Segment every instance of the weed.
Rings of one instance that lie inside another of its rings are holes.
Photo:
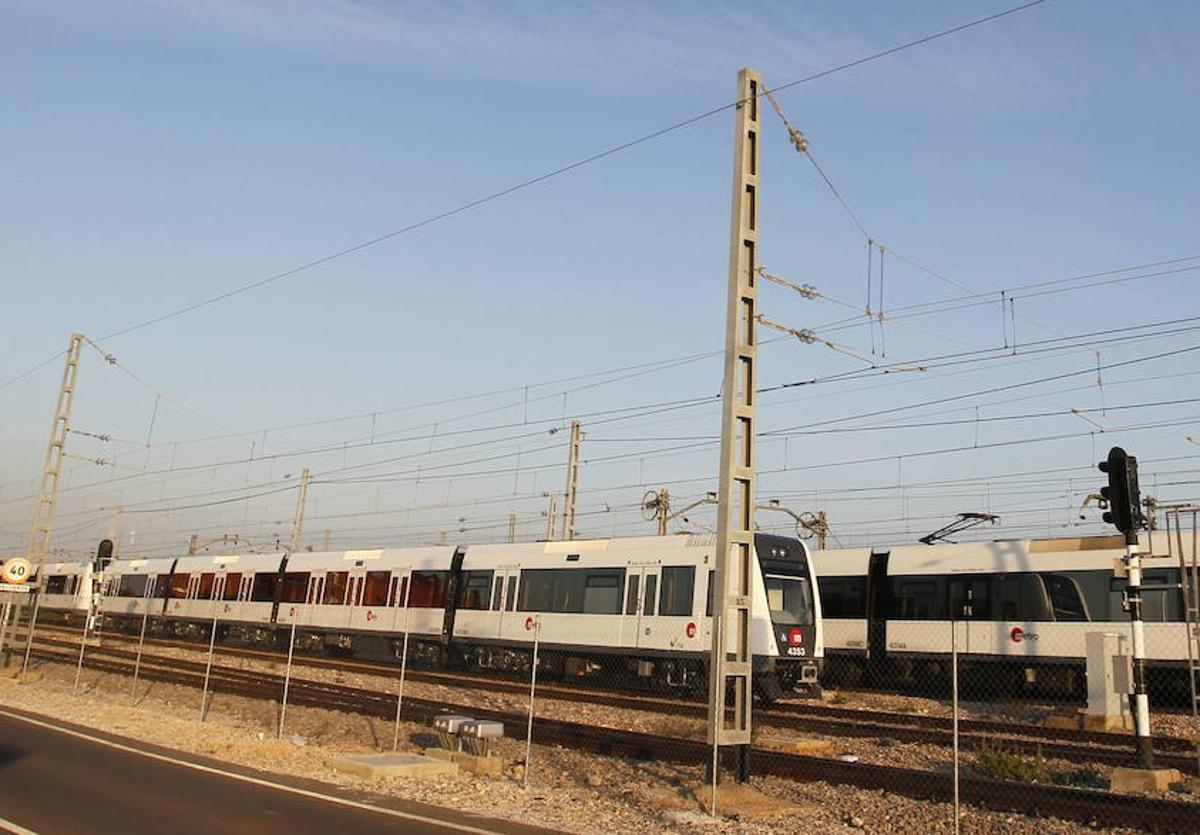
[[[990,741],[982,743],[976,754],[975,771],[982,776],[1002,780],[1032,783],[1049,783],[1054,782],[1052,775],[1040,750],[1031,758],[1020,755],[1006,749],[1001,745]]]

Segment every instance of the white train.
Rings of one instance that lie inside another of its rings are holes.
[[[409,659],[431,665],[520,672],[529,668],[535,628],[542,648],[542,668],[551,675],[642,682],[665,688],[704,689],[711,636],[711,589],[715,536],[705,535],[493,545],[116,560],[107,566],[99,608],[105,622],[136,630],[147,613],[151,632],[184,635],[205,634],[215,617],[220,639],[258,644],[287,638],[294,623],[303,646],[363,657],[398,658],[406,632],[409,637]],[[815,687],[823,650],[820,612],[805,546],[795,538],[756,536],[758,570],[752,579],[755,615],[750,632],[758,693],[770,700],[798,686]],[[48,568],[48,588],[79,588],[89,566]],[[68,613],[78,609],[82,601],[63,596],[42,605]]]
[[[1100,631],[1130,636],[1129,617],[1122,604],[1127,581],[1114,575],[1114,565],[1125,553],[1122,536],[825,550],[812,552],[822,607],[827,653],[825,681],[830,684],[910,682],[940,683],[946,681],[953,634],[960,657],[960,669],[975,674],[980,683],[1073,692],[1084,687],[1086,633]],[[1143,593],[1146,642],[1152,685],[1181,684],[1186,688],[1188,650],[1178,554],[1171,558],[1146,558],[1143,585],[1149,589]],[[1154,551],[1166,553],[1164,536],[1154,537]]]

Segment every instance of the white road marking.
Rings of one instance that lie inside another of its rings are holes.
[[[338,797],[219,769],[136,748],[21,715],[0,710],[0,715],[5,717],[126,752],[194,770],[276,790],[356,809],[479,835],[500,835],[495,831],[438,819]],[[38,835],[29,830],[21,828],[0,819],[0,825],[14,827],[18,835]]]
[[[16,835],[39,835],[36,832],[6,819],[0,817],[0,829],[6,830]]]

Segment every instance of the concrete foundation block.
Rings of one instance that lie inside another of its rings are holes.
[[[1083,715],[1083,730],[1093,731],[1116,732],[1125,731],[1132,732],[1134,727],[1132,716],[1127,713],[1119,716],[1107,715]]]
[[[332,765],[337,770],[368,779],[376,779],[388,777],[430,777],[457,773],[458,767],[455,763],[419,755],[398,753],[347,755],[333,761]]]
[[[809,804],[799,805],[783,799],[767,795],[745,784],[731,783],[722,783],[717,786],[717,814],[723,817],[736,817],[742,820],[760,818],[768,818],[783,815],[811,814],[817,811],[816,806]],[[712,785],[703,785],[695,791],[694,796],[702,811],[711,808],[712,796]]]
[[[1070,730],[1080,730],[1083,726],[1083,714],[1078,712],[1070,713],[1055,713],[1048,716],[1043,720],[1043,726],[1048,728]]]
[[[444,748],[426,748],[421,750],[424,756],[437,760],[447,762],[456,762],[460,752],[448,750]]]
[[[1183,777],[1177,769],[1169,768],[1148,769],[1119,767],[1113,770],[1110,787],[1113,792],[1161,792],[1169,790],[1171,784],[1181,782]]]
[[[455,758],[455,762],[461,770],[478,776],[491,777],[499,777],[503,771],[503,760],[496,756],[477,756],[461,751]]]

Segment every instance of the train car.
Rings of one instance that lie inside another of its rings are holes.
[[[1129,636],[1129,619],[1122,603],[1127,581],[1113,572],[1124,553],[1123,537],[1089,537],[1074,539],[1021,540],[814,551],[813,558],[823,610],[827,644],[826,682],[832,684],[907,682],[945,683],[953,638],[960,656],[960,671],[971,673],[981,682],[1030,689],[1077,693],[1085,686],[1086,634],[1099,631]],[[1184,681],[1188,652],[1178,556],[1144,558],[1144,614],[1148,660],[1158,682]]]
[[[80,618],[85,617],[92,603],[93,589],[93,566],[90,561],[80,562],[47,562],[42,568],[46,578],[39,607],[39,617],[44,612],[48,618],[56,618],[63,622],[82,622]]]
[[[535,632],[542,648],[542,665],[548,675],[618,681],[670,689],[703,690],[707,679],[715,537],[708,535],[536,543],[119,561],[109,567],[102,612],[129,629],[147,613],[156,618],[151,630],[186,635],[205,630],[215,618],[220,638],[257,642],[288,638],[294,626],[300,647],[361,657],[397,659],[407,643],[410,661],[438,666],[519,673],[529,669]],[[823,646],[821,615],[806,547],[796,538],[756,536],[757,571],[751,581],[755,615],[750,632],[759,695],[771,700],[799,686],[815,688]]]

